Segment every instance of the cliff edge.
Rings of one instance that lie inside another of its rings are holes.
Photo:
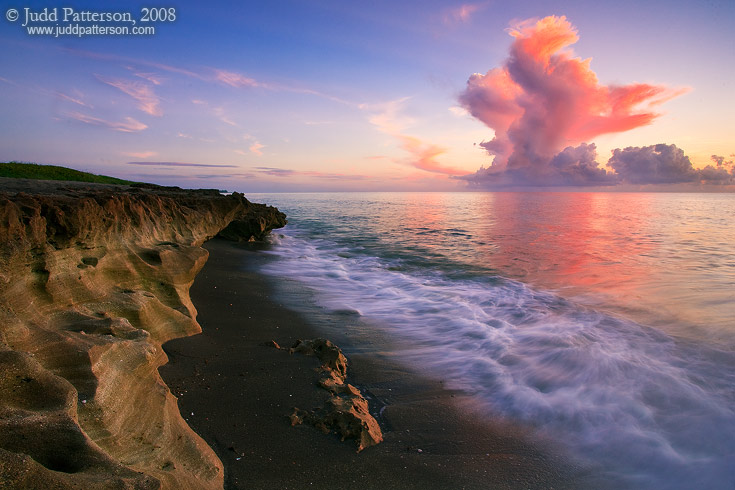
[[[158,367],[168,361],[160,345],[168,340],[201,332],[188,290],[209,255],[200,244],[219,234],[231,240],[261,240],[271,229],[285,226],[285,215],[274,208],[251,203],[240,194],[224,196],[215,190],[193,191],[144,185],[120,186],[0,178],[0,344],[0,488],[168,488],[187,489],[223,488],[223,467],[216,455],[180,416],[176,400],[158,374]]]

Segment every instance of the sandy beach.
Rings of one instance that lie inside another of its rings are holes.
[[[286,348],[298,339],[323,337],[317,326],[280,304],[271,284],[254,270],[254,263],[270,258],[251,249],[214,239],[205,245],[211,256],[190,291],[204,333],[191,337],[173,340],[163,346],[171,361],[159,371],[179,401],[180,411],[192,428],[215,450],[225,467],[225,488],[344,488],[355,484],[365,488],[555,488],[600,488],[590,473],[569,464],[555,454],[551,443],[534,443],[524,429],[503,423],[491,423],[475,414],[458,393],[444,389],[440,380],[424,379],[399,366],[343,347],[349,363],[348,381],[360,388],[371,402],[371,410],[382,426],[384,441],[357,454],[355,441],[343,441],[335,434],[325,434],[308,425],[291,427],[288,417],[295,406],[306,410],[322,405],[327,393],[316,385],[318,360],[267,346],[271,340]]]

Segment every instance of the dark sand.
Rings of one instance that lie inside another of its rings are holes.
[[[533,443],[524,430],[508,424],[485,420],[466,407],[460,394],[444,389],[440,381],[425,379],[377,356],[342,347],[350,363],[348,379],[375,402],[371,408],[383,428],[385,442],[357,453],[354,440],[341,442],[336,434],[324,434],[310,425],[291,427],[287,417],[295,406],[307,410],[321,406],[327,394],[317,386],[316,359],[264,346],[271,339],[288,348],[297,339],[324,337],[308,320],[280,305],[271,285],[253,270],[254,262],[268,259],[257,252],[213,239],[205,245],[211,255],[190,292],[204,333],[165,344],[171,362],[159,370],[179,402],[180,410],[192,428],[206,440],[225,464],[225,489],[375,488],[386,489],[432,488],[451,489],[529,489],[600,488],[593,475],[554,457],[553,448]]]

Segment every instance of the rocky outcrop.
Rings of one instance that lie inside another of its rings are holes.
[[[176,400],[158,375],[158,367],[168,361],[160,345],[168,340],[201,332],[188,292],[195,276],[208,258],[200,244],[226,229],[229,240],[261,240],[270,229],[285,225],[285,215],[274,208],[251,203],[240,194],[224,196],[215,190],[192,191],[152,186],[132,187],[0,179],[0,402],[0,488],[222,488],[223,466],[205,442],[189,428],[179,413]]]
[[[292,426],[308,423],[327,433],[333,431],[340,435],[342,439],[355,439],[357,443],[357,451],[359,452],[366,448],[380,443],[383,439],[382,432],[378,423],[370,413],[367,401],[356,387],[346,382],[347,374],[347,360],[339,348],[327,339],[312,339],[310,340],[299,340],[287,351],[292,354],[297,353],[315,357],[322,363],[319,369],[321,375],[318,384],[330,393],[324,407],[309,411],[295,407],[289,418]]]

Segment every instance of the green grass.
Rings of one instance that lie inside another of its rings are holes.
[[[107,176],[93,174],[59,166],[49,165],[43,165],[28,163],[8,162],[6,163],[0,163],[0,177],[15,178],[21,178],[43,180],[50,180],[71,181],[127,185],[134,184],[134,182]]]

